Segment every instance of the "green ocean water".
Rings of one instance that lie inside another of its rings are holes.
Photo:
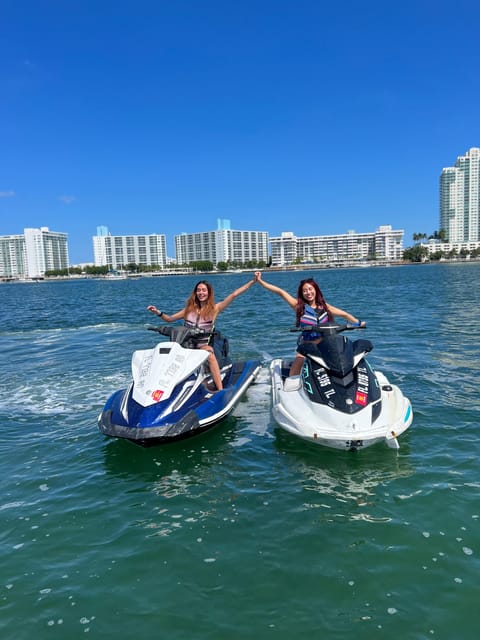
[[[480,264],[435,265],[315,271],[328,302],[351,311],[369,324],[363,336],[375,343],[369,361],[400,386],[413,403],[414,421],[395,452],[381,445],[355,453],[327,450],[301,441],[277,429],[270,413],[269,363],[272,358],[293,355],[295,339],[289,331],[294,316],[282,300],[256,285],[222,313],[217,327],[229,337],[233,357],[257,357],[264,363],[260,375],[228,419],[203,436],[162,448],[142,450],[127,442],[103,438],[95,424],[106,397],[129,381],[131,351],[151,347],[157,338],[144,328],[154,317],[144,309],[152,303],[168,312],[180,309],[197,279],[191,276],[0,285],[0,334],[1,338],[0,439],[0,638],[7,640],[74,638],[256,639],[325,638],[477,639],[479,579],[480,574],[479,353]],[[248,279],[249,273],[211,276],[218,300]],[[312,273],[268,273],[264,277],[294,293],[299,279]]]

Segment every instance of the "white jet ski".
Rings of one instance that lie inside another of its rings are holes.
[[[408,429],[413,419],[411,403],[398,387],[390,382],[382,372],[374,371],[364,356],[373,349],[372,343],[364,338],[352,341],[339,333],[358,327],[330,322],[311,328],[323,337],[320,343],[302,342],[296,350],[306,357],[301,375],[288,377],[290,362],[280,359],[273,360],[270,366],[272,385],[272,413],[278,424],[287,431],[311,442],[331,448],[355,451],[383,441],[390,448],[399,449],[398,437]]]

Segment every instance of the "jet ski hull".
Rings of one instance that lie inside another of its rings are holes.
[[[100,431],[107,436],[128,440],[143,447],[157,446],[191,437],[204,432],[213,427],[230,413],[257,375],[260,365],[258,361],[234,362],[227,367],[223,381],[224,389],[212,393],[206,380],[199,380],[197,373],[193,373],[183,384],[176,397],[144,407],[133,399],[133,383],[129,388],[117,391],[108,399],[98,418],[98,426]],[[188,400],[182,404],[181,393],[188,395]],[[179,407],[172,410],[172,404]]]
[[[307,441],[330,448],[354,451],[383,442],[389,447],[399,449],[398,438],[412,424],[413,414],[410,401],[397,386],[390,383],[383,373],[378,371],[374,373],[380,393],[380,399],[375,410],[372,404],[367,404],[362,410],[348,414],[326,405],[311,402],[305,390],[300,375],[290,378],[286,377],[289,363],[278,359],[272,361],[270,368],[272,387],[272,414],[279,426],[291,433]]]

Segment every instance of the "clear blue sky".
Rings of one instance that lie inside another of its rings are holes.
[[[477,1],[411,0],[396,3],[386,0],[327,2],[320,0],[117,0],[0,0],[0,235],[22,233],[24,227],[48,226],[51,230],[68,232],[71,263],[93,260],[92,239],[98,225],[107,225],[113,235],[166,233],[168,254],[174,256],[173,235],[216,229],[217,218],[229,218],[233,229],[268,231],[272,236],[288,230],[300,235],[374,231],[381,223],[405,230],[405,246],[410,246],[412,233],[438,230],[438,179],[443,167],[450,166],[471,147],[480,145],[480,53],[479,40],[480,6]]]

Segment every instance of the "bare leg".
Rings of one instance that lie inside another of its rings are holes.
[[[217,390],[223,390],[223,385],[220,371],[220,367],[211,347],[207,346],[203,347],[200,347],[210,352],[209,355],[208,362],[210,371]]]
[[[304,361],[305,360],[304,356],[300,355],[301,354],[296,354],[296,356],[292,364],[290,369],[289,376],[299,375],[301,373]]]

